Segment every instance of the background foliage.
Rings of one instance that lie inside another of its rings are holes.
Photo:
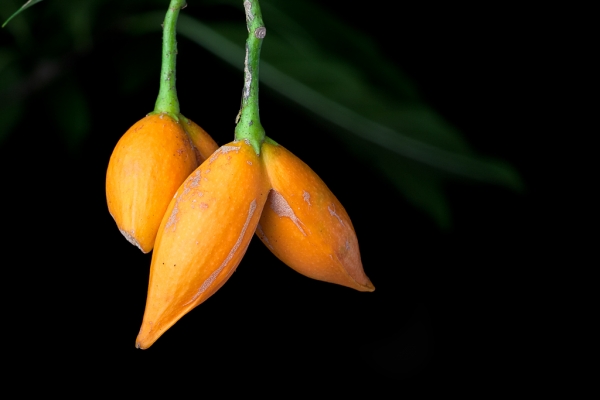
[[[318,123],[327,124],[326,131],[335,136],[346,149],[361,158],[389,180],[415,206],[423,209],[442,227],[450,226],[450,213],[443,189],[444,182],[450,179],[468,179],[520,189],[522,185],[516,171],[505,162],[480,155],[474,152],[459,130],[426,103],[411,79],[379,52],[375,41],[347,24],[333,13],[311,2],[265,1],[263,7],[269,17],[269,39],[263,51],[261,77],[264,86],[274,91],[292,107],[297,107]],[[6,46],[2,51],[0,90],[3,95],[1,141],[19,123],[29,94],[61,80],[49,107],[54,107],[54,122],[66,143],[74,152],[91,131],[90,111],[84,88],[71,77],[61,75],[71,63],[93,51],[94,44],[108,35],[120,34],[119,41],[139,40],[141,36],[157,35],[164,13],[160,8],[161,2],[116,2],[97,0],[70,4],[52,2],[31,16],[17,18],[9,27],[18,47]],[[203,2],[201,12],[210,17],[201,19],[192,12],[183,14],[179,24],[180,36],[197,44],[212,55],[239,69],[243,60],[244,26],[233,17],[240,6],[236,0]],[[118,67],[112,85],[113,96],[119,96],[156,82],[156,68],[149,67],[147,46],[128,46],[126,58],[111,56]],[[50,31],[40,43],[36,24],[59,19],[64,29]],[[3,17],[16,7],[16,2],[8,1],[2,5]],[[189,78],[182,81],[181,89],[188,87]],[[199,70],[197,75],[206,76],[211,72]],[[198,88],[207,87],[205,83],[199,82]],[[35,56],[37,64],[26,56]],[[47,59],[36,59],[45,53]],[[110,16],[102,15],[110,9]]]

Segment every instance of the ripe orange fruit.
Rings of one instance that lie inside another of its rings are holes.
[[[343,206],[314,171],[298,158],[283,147],[265,142],[262,146],[262,156],[272,186],[257,229],[257,234],[266,246],[283,262],[298,272],[311,278],[346,286],[361,291],[374,291],[374,287],[364,272],[360,256],[357,238],[351,221]]]
[[[197,160],[199,165],[217,150],[219,147],[209,134],[202,128],[191,120],[186,118],[180,114],[179,117],[181,121],[181,125],[190,138],[196,151]]]
[[[181,124],[166,114],[153,114],[145,117],[132,126],[120,139],[111,156],[107,170],[106,185],[106,194],[109,211],[115,220],[119,229],[128,240],[146,253],[152,250],[159,225],[164,213],[176,190],[189,175],[209,154],[211,146],[216,149],[216,145],[210,136],[190,120]],[[185,131],[191,132],[190,137]]]
[[[221,287],[236,269],[255,231],[270,188],[263,164],[251,146],[246,141],[235,141],[220,148],[188,177],[178,190],[168,206],[160,225],[152,257],[147,300],[142,324],[135,346],[144,349],[149,347],[168,329],[184,315],[207,299]]]

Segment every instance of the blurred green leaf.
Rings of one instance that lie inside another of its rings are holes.
[[[3,29],[8,23],[8,22],[23,11],[35,4],[36,4],[42,1],[43,0],[29,0],[19,9],[6,20],[2,26]]]
[[[451,214],[442,184],[441,179],[430,172],[405,164],[393,157],[384,157],[379,158],[376,164],[381,170],[384,175],[399,189],[410,203],[427,212],[438,225],[441,229],[448,229],[451,225]]]
[[[58,82],[52,90],[53,96],[50,100],[50,106],[61,135],[67,146],[71,151],[75,152],[81,144],[90,131],[91,121],[89,106],[82,89],[72,77],[65,77]]]
[[[346,148],[381,172],[411,202],[424,210],[442,226],[449,226],[450,214],[444,192],[444,184],[448,178],[459,178],[491,183],[517,189],[523,186],[518,173],[506,162],[481,156],[472,150],[460,131],[424,102],[412,81],[384,56],[377,43],[366,33],[347,25],[336,15],[326,11],[318,3],[309,1],[260,0],[268,34],[263,45],[260,70],[262,83],[295,105],[299,105],[341,140]],[[124,28],[132,35],[159,31],[164,17],[165,0],[131,0],[127,2],[112,0],[64,0],[48,3],[38,21],[52,21],[47,25],[19,18],[8,26],[20,50],[0,54],[0,98],[0,140],[18,121],[27,98],[51,81],[62,83],[53,92],[51,106],[66,143],[74,150],[89,131],[90,111],[82,91],[74,81],[60,78],[57,72],[47,79],[39,56],[56,61],[61,69],[73,55],[77,57],[93,49],[92,45]],[[243,66],[246,32],[242,0],[206,0],[202,5],[208,22],[199,22],[185,12],[179,16],[178,34],[193,41],[240,70]],[[121,93],[140,90],[160,68],[159,62],[152,69],[145,42],[149,49],[159,44],[145,40],[123,48],[116,46],[111,58],[120,61],[117,73]],[[9,77],[14,59],[28,78],[16,86],[19,77]],[[20,4],[4,0],[0,6],[0,14],[5,18]],[[47,26],[57,21],[60,29],[47,30]],[[15,15],[39,1],[29,1]],[[41,32],[49,32],[47,37],[40,37]]]
[[[72,35],[75,49],[80,51],[89,48],[92,44],[92,33],[93,21],[98,5],[99,5],[98,0],[87,0],[73,3],[61,13]]]
[[[450,216],[441,183],[445,177],[452,176],[519,189],[522,185],[518,173],[507,163],[475,154],[457,129],[421,100],[409,79],[376,51],[376,43],[346,26],[320,8],[308,2],[279,2],[262,0],[261,4],[268,34],[262,49],[260,71],[262,83],[336,127],[332,132],[340,135],[350,150],[362,157],[373,158],[378,168],[413,203],[427,212],[442,226],[449,226]],[[183,13],[179,18],[178,32],[241,70],[244,53],[243,46],[247,33],[243,24],[223,23],[204,24]],[[136,19],[131,28],[155,30],[163,16],[158,12],[143,15]],[[365,151],[363,142],[351,140],[347,133],[378,146],[379,150]],[[301,21],[303,16],[311,20],[310,31],[294,21]],[[414,167],[407,171],[407,160],[422,165],[422,170]],[[373,76],[379,77],[378,85],[372,82]],[[345,51],[339,51],[340,43],[344,43]],[[269,19],[269,12],[276,15]],[[224,3],[235,4],[229,0]]]

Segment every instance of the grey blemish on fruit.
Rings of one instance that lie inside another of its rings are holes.
[[[303,191],[303,198],[306,203],[310,206],[311,206],[310,199],[310,195],[307,191]]]
[[[258,223],[256,232],[258,233],[259,238],[261,238],[269,248],[273,249],[273,248],[268,238],[265,234],[260,224],[259,225]]]
[[[247,161],[248,164],[251,165],[252,165],[252,162],[251,161]]]
[[[330,213],[330,215],[335,216],[339,221],[342,226],[344,226],[344,224],[342,220],[339,215],[335,212],[335,204],[332,203],[329,207],[328,205],[328,209]],[[332,207],[333,205],[333,209]]]
[[[239,152],[240,148],[236,146],[228,146],[226,145],[221,147],[221,152],[224,153],[224,154],[232,151]]]
[[[230,146],[224,145],[226,146],[222,146],[214,152],[211,156],[209,160],[209,163],[213,163],[215,161],[219,154],[224,154],[233,151],[239,152],[239,147],[234,146]]]
[[[141,246],[135,238],[134,236],[135,232],[136,231],[132,230],[131,233],[119,228],[119,230],[128,241],[132,244],[139,248],[142,252],[146,253],[142,248]]]
[[[193,174],[188,177],[184,183],[184,185],[182,193],[182,197],[186,196],[190,191],[191,189],[196,187],[198,186],[200,182],[201,176],[200,170],[196,170]],[[179,202],[181,198],[179,200],[178,198],[177,203]]]
[[[220,147],[213,153],[209,159],[209,163],[213,163],[221,152],[222,152],[222,147]]]
[[[178,219],[177,217],[178,211],[178,205],[179,199],[178,199],[175,205],[167,222],[165,226],[165,230],[173,226],[173,230],[175,230],[175,225]]]
[[[248,215],[240,234],[236,242],[231,249],[229,253],[218,269],[213,272],[203,283],[196,294],[192,298],[191,300],[184,304],[184,306],[194,301],[213,283],[216,278],[224,268],[231,260],[237,251],[241,244],[249,224],[254,213],[256,209],[256,198],[250,204]]]
[[[190,188],[194,188],[198,186],[200,182],[201,177],[201,173],[200,170],[196,170],[196,171],[192,176],[190,180],[188,185]]]
[[[285,199],[280,193],[273,189],[269,193],[268,197],[267,202],[272,210],[280,217],[286,217],[290,219],[297,227],[304,236],[306,236],[306,234],[300,225],[302,223],[297,217],[288,203]]]

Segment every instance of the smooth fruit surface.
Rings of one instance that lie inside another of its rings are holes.
[[[119,229],[128,240],[146,253],[152,250],[157,231],[165,211],[175,192],[180,185],[199,164],[195,151],[190,139],[177,121],[165,114],[147,116],[136,123],[121,137],[112,154],[108,165],[106,181],[106,194],[109,211],[115,220]]]
[[[195,149],[198,161],[198,165],[200,164],[214,153],[218,149],[218,145],[206,131],[191,120],[180,115],[181,125],[190,138]]]
[[[267,198],[270,186],[261,161],[250,145],[243,141],[237,141],[221,147],[185,180],[170,203],[160,226],[152,258],[147,301],[142,326],[136,341],[136,347],[145,349],[151,345],[168,329],[185,314],[203,302],[225,283],[237,267],[254,233]]]
[[[266,143],[262,144],[262,156],[272,186],[256,232],[265,245],[283,262],[298,272],[313,279],[339,284],[361,291],[373,291],[374,287],[364,272],[360,256],[357,238],[350,219],[343,206],[314,171],[297,157],[280,145]]]

